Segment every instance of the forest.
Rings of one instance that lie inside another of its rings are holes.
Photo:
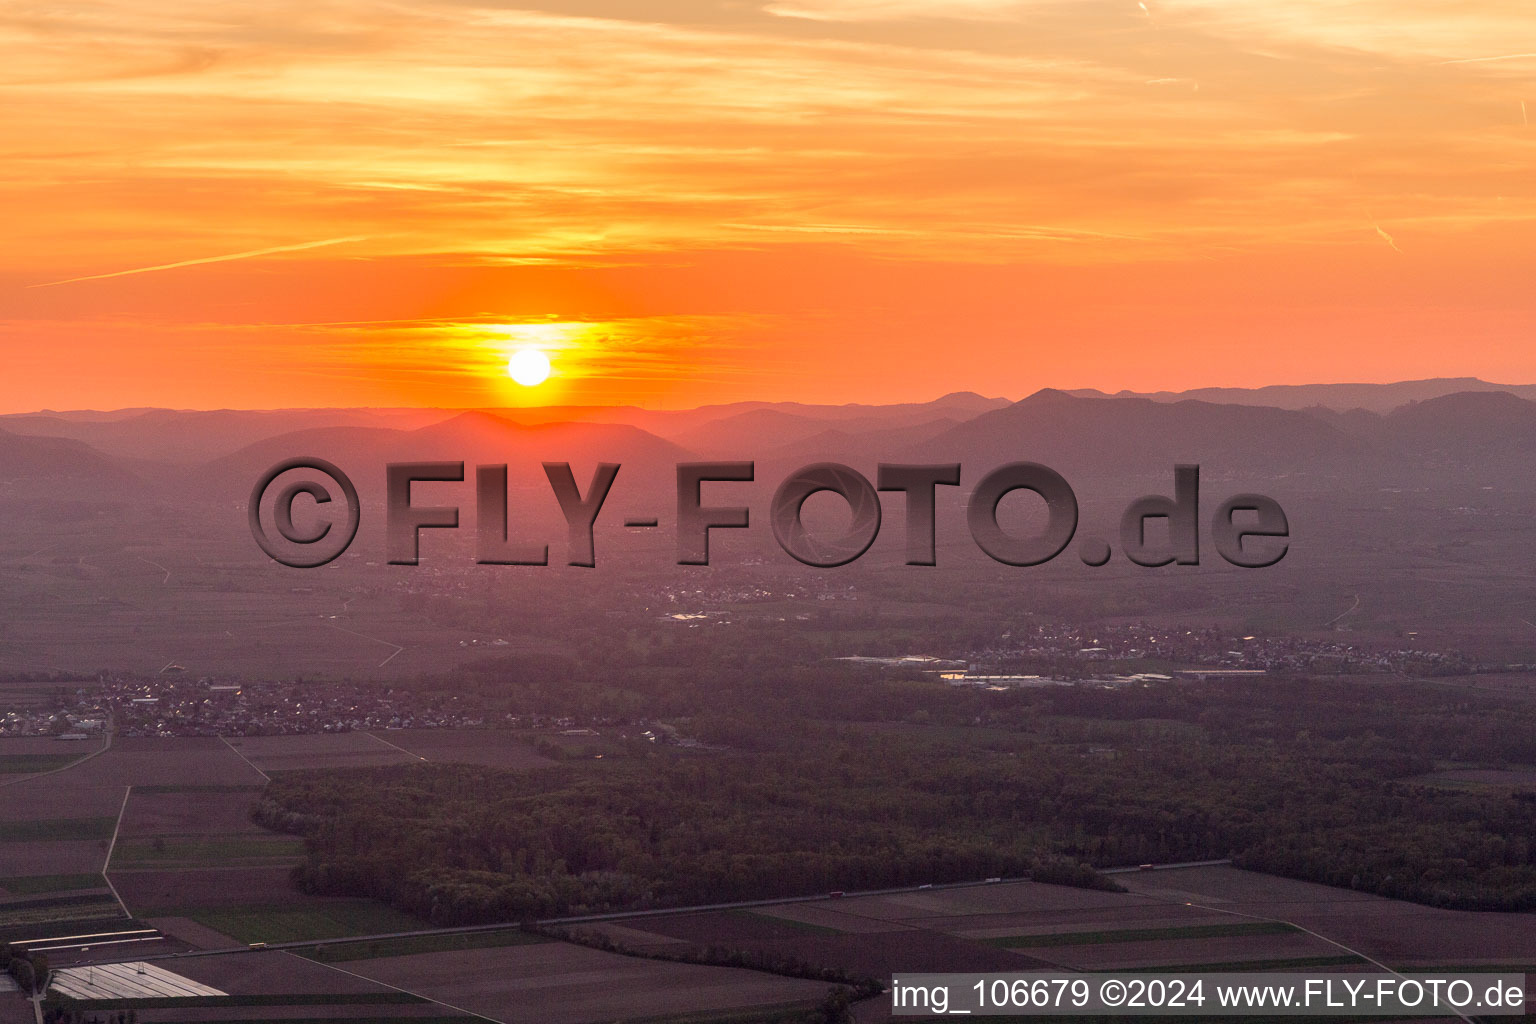
[[[1069,884],[1111,886],[1098,867],[1229,857],[1243,867],[1447,907],[1496,910],[1536,910],[1536,791],[1518,787],[1450,788],[1423,777],[1440,763],[1536,764],[1536,725],[1492,694],[1404,681],[1269,678],[1222,682],[1171,681],[1117,689],[1083,686],[990,692],[837,667],[766,672],[737,651],[713,665],[667,659],[629,669],[639,684],[620,693],[590,665],[499,659],[455,672],[452,687],[491,689],[601,722],[615,741],[601,760],[582,753],[543,768],[516,771],[437,764],[278,775],[253,813],[261,824],[305,837],[309,852],[294,881],[310,893],[373,896],[442,925],[1025,875]],[[641,720],[625,704],[646,699],[646,684],[695,710],[666,719],[703,746],[658,746],[639,737]]]

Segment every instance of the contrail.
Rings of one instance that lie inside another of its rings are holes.
[[[1436,62],[1440,65],[1449,65],[1507,61],[1511,60],[1536,59],[1536,53],[1518,53],[1514,54],[1448,60]]]
[[[1395,251],[1402,255],[1402,251],[1398,246],[1392,236],[1373,221],[1372,224],[1377,234]]]
[[[105,279],[214,263],[238,260],[367,240],[370,236],[348,236],[335,238],[187,260],[172,263],[86,276],[32,285],[28,288],[42,288],[87,281]]]

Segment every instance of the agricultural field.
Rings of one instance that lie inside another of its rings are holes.
[[[228,742],[230,746],[259,770],[268,773],[291,770],[373,766],[408,763],[419,760],[419,756],[410,753],[367,732],[350,732],[288,735],[231,737]]]
[[[167,887],[186,887],[186,868],[214,866],[223,868],[274,865],[284,874],[301,854],[291,837],[277,837],[251,824],[246,814],[263,779],[217,738],[160,739],[122,738],[75,747],[71,765],[47,774],[6,776],[0,791],[0,937],[33,937],[43,930],[55,935],[68,921],[124,919],[124,911],[106,878],[122,879],[131,891],[140,867],[163,879]],[[0,756],[36,756],[31,749],[51,740],[0,739]]]
[[[186,989],[222,993],[174,1002],[149,996],[131,1004],[144,1024],[216,1024],[223,1021],[312,1020],[363,1022],[408,1021],[419,1023],[473,1019],[469,1013],[482,1013],[496,1020],[536,1020],[553,1024],[598,1024],[609,1021],[696,1021],[700,1024],[747,1024],[771,1020],[782,1010],[811,1007],[826,994],[827,984],[741,970],[638,959],[528,936],[507,943],[503,934],[496,945],[455,946],[401,939],[395,956],[374,956],[391,950],[332,947],[338,954],[361,953],[362,959],[339,959],[334,967],[274,949],[160,961]],[[91,977],[87,969],[74,968],[69,975],[79,988]],[[117,971],[130,985],[138,978],[131,967]]]
[[[102,882],[101,875],[93,873],[33,875],[0,878],[0,898],[23,897],[47,894],[66,894],[99,888]]]
[[[277,835],[252,823],[248,811],[261,794],[259,788],[240,786],[160,786],[136,787],[127,796],[109,870],[115,875],[136,871],[163,871],[187,869],[228,869],[262,867],[289,868],[303,856],[303,843],[291,837]]]
[[[258,785],[221,785],[135,786],[124,812],[119,835],[120,843],[161,836],[270,834],[250,821],[250,807],[259,797],[262,788]]]
[[[653,916],[578,927],[639,954],[666,955],[716,946],[749,950],[767,960],[800,960],[882,978],[904,971],[1319,970],[1373,970],[1372,959],[1397,969],[1457,966],[1530,971],[1536,958],[1536,916],[1448,911],[1220,866],[1115,874],[1130,892],[1114,893],[1018,882],[789,903],[743,909]],[[879,999],[858,1006],[859,1020],[885,1020],[889,1006]]]
[[[0,763],[8,760],[14,766],[24,762],[36,770],[53,771],[46,775],[7,770],[0,774],[0,938],[56,934],[55,924],[78,919],[120,918],[125,915],[101,875],[125,790],[87,784],[71,794],[58,782],[102,759],[103,741],[73,744],[38,738],[0,738]],[[65,764],[45,767],[46,761],[63,756]],[[68,754],[39,753],[63,749]]]
[[[48,754],[10,754],[0,755],[0,775],[26,775],[50,772],[66,766],[77,760],[80,755],[50,753]]]
[[[371,734],[379,739],[427,761],[482,765],[498,768],[529,768],[550,764],[549,759],[538,754],[529,744],[512,733],[502,730],[417,729],[413,730],[388,730]]]
[[[241,942],[317,939],[419,928],[424,923],[367,901],[314,898],[293,890],[288,872],[303,857],[303,841],[255,826],[249,815],[269,772],[306,767],[409,763],[424,757],[506,767],[548,763],[524,743],[506,732],[425,730],[240,738],[120,738],[76,746],[45,738],[0,738],[0,758],[25,759],[34,768],[61,756],[65,766],[50,774],[0,773],[0,936],[36,932],[67,921],[125,916],[107,877],[130,912],[167,935],[165,949],[221,948]]]
[[[1395,968],[1473,965],[1536,971],[1536,914],[1478,912],[1447,910],[1220,866],[1115,876],[1134,893],[1170,901],[1187,901],[1233,913],[1284,920],[1316,932]]]
[[[198,995],[191,998],[165,999],[148,990],[132,1001],[121,999],[74,1004],[82,1009],[116,1007],[133,1008],[143,1024],[216,1024],[223,1021],[310,1020],[361,1022],[409,1021],[419,1024],[430,1021],[469,1020],[464,1015],[422,997],[309,962],[279,951],[175,959],[148,965],[173,972],[173,983]],[[88,967],[69,970],[76,989],[91,976]],[[126,989],[141,979],[135,974],[123,974],[117,982]],[[150,977],[144,988],[170,987]],[[97,976],[96,985],[107,980]]]
[[[698,1014],[701,1021],[726,1012],[801,1004],[807,1008],[825,996],[830,986],[823,982],[789,978],[745,970],[633,958],[564,943],[533,944],[373,959],[342,964],[349,971],[393,984],[501,1020],[508,1020],[508,1008],[517,1007],[517,1018],[556,1024],[596,1024],[604,1021],[687,1020]]]
[[[450,934],[434,934],[345,942],[322,943],[296,952],[306,958],[323,963],[332,963],[431,953],[534,944],[554,941],[544,936],[514,927],[500,930]]]
[[[102,890],[55,897],[36,897],[6,900],[0,908],[0,933],[36,937],[40,926],[82,919],[101,919],[120,916],[121,908],[109,891]]]
[[[184,908],[263,903],[285,904],[304,899],[289,884],[289,868],[282,866],[233,867],[148,870],[140,869],[112,872],[113,883],[127,904],[138,913],[151,916],[173,915]]]
[[[12,784],[27,776],[55,771],[102,750],[105,744],[100,737],[84,741],[63,741],[50,737],[8,736],[0,739],[0,785]],[[14,691],[8,687],[0,691],[8,700]],[[7,704],[8,710],[18,704]],[[25,705],[25,699],[16,703]]]
[[[380,934],[429,928],[429,924],[372,901],[362,900],[309,898],[293,901],[286,905],[232,905],[186,909],[181,915],[242,943],[261,942],[273,943],[331,939],[356,935]]]
[[[120,871],[141,868],[167,869],[200,867],[290,865],[300,858],[305,850],[302,840],[277,836],[215,836],[195,835],[156,837],[146,840],[120,841],[113,853],[112,871]]]
[[[828,982],[653,958],[695,954],[710,947],[746,951],[758,964],[798,962],[881,979],[904,971],[1275,969],[1362,970],[1375,959],[1394,968],[1495,967],[1531,969],[1536,957],[1536,915],[1449,911],[1217,865],[1113,874],[1126,893],[1014,882],[799,901],[731,910],[662,914],[578,926],[583,941],[606,941],[613,950],[555,941],[513,930],[347,942],[353,936],[420,930],[426,923],[368,900],[309,896],[292,889],[288,871],[304,855],[301,841],[260,828],[248,816],[268,774],[297,768],[444,761],[507,767],[546,763],[538,752],[508,732],[392,731],[377,733],[209,739],[126,739],[50,775],[0,775],[0,929],[70,935],[72,921],[142,922],[167,936],[122,958],[293,941],[315,944],[292,953],[273,950],[178,957],[170,970],[230,996],[222,1005],[141,1008],[144,1024],[270,1020],[423,1021],[464,1019],[463,1009],[504,1020],[507,1006],[525,1008],[529,1019],[580,1024],[609,1020],[766,1020],[779,1008],[812,1005],[826,994]],[[890,1008],[874,998],[856,1006],[858,1020],[885,1020]],[[62,953],[57,965],[79,964],[83,958]],[[18,745],[15,756],[42,756]]]
[[[281,906],[211,906],[152,921],[175,936],[205,946],[315,939],[316,946],[294,952],[258,951],[176,960],[178,974],[233,995],[227,1005],[143,1009],[140,1020],[158,1022],[288,1019],[367,1020],[451,1019],[460,1008],[505,1021],[508,1005],[528,1011],[529,1019],[577,1024],[609,1020],[767,1020],[775,1009],[814,1004],[828,984],[745,970],[649,959],[713,947],[752,951],[762,961],[796,960],[884,978],[901,971],[1254,969],[1364,970],[1374,958],[1395,968],[1462,966],[1528,967],[1536,922],[1528,915],[1475,914],[1445,911],[1218,866],[1116,874],[1130,892],[1115,893],[1020,882],[813,900],[720,911],[666,914],[579,926],[638,956],[553,941],[513,930],[349,942],[324,939],[421,927],[418,923],[367,901],[311,901],[302,897]],[[859,1021],[885,1020],[890,1009],[878,998],[856,1006]],[[411,1001],[379,1002],[394,998],[385,984],[411,993]],[[1441,936],[1443,949],[1426,949],[1423,936]],[[1419,936],[1405,953],[1401,935]]]
[[[107,752],[60,775],[59,779],[71,793],[80,787],[115,786],[121,793],[121,787],[196,786],[260,785],[263,780],[218,737],[118,737]]]

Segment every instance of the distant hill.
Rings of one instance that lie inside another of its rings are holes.
[[[1090,399],[1047,388],[1009,407],[981,415],[935,437],[920,452],[930,461],[969,461],[979,467],[1024,460],[1042,462],[1060,471],[1112,476],[1170,473],[1174,462],[1197,462],[1217,472],[1241,472],[1258,476],[1293,475],[1331,475],[1371,461],[1371,445],[1303,412],[1254,406],[1225,405],[1189,400],[1167,403],[1139,397]]]
[[[1004,398],[988,398],[973,391],[949,393],[930,402],[877,405],[850,403],[842,405],[819,405],[794,402],[750,402],[700,407],[695,413],[721,417],[759,409],[771,409],[822,420],[860,419],[872,417],[893,421],[918,422],[938,416],[969,417],[1009,405],[1010,401]]]
[[[0,428],[15,434],[69,438],[82,441],[108,454],[138,459],[190,464],[206,463],[267,439],[306,430],[347,428],[415,430],[467,414],[465,410],[431,409],[363,409],[199,410],[134,409],[113,411],[45,412],[0,416]],[[622,425],[637,428],[689,448],[737,446],[739,441],[777,447],[834,426],[857,433],[952,419],[960,421],[1010,402],[962,391],[927,403],[818,405],[789,402],[747,402],[679,410],[650,410],[626,406],[552,406],[484,409],[467,411],[529,428],[558,424]]]
[[[1357,409],[1385,413],[1411,402],[1419,402],[1458,393],[1479,392],[1502,392],[1536,400],[1536,385],[1511,385],[1492,383],[1471,377],[1458,377],[1405,381],[1384,384],[1348,383],[1297,385],[1275,385],[1251,389],[1235,388],[1203,388],[1179,392],[1163,391],[1146,393],[1123,391],[1110,395],[1095,389],[1080,389],[1067,392],[1078,397],[1144,398],[1159,402],[1197,400],[1223,404],[1264,406],[1296,410],[1319,406],[1341,412]]]
[[[1408,399],[1466,382],[1465,378],[1382,385],[1336,385],[1215,392],[1244,400],[1217,402],[1185,397],[1087,394],[1045,389],[1014,403],[963,392],[930,402],[887,406],[744,403],[678,411],[561,407],[460,412],[440,410],[133,411],[127,414],[0,416],[0,480],[70,480],[151,487],[185,481],[187,493],[217,492],[238,501],[263,470],[283,458],[310,453],[360,470],[359,488],[382,487],[382,466],[396,460],[441,460],[510,464],[513,485],[543,487],[541,461],[577,463],[580,480],[598,460],[623,463],[622,491],[643,481],[654,507],[671,479],[674,463],[702,458],[754,459],[765,482],[805,462],[835,460],[870,468],[875,461],[966,462],[970,474],[1008,461],[1037,460],[1067,473],[1122,479],[1166,475],[1175,461],[1199,461],[1208,473],[1260,482],[1287,477],[1335,487],[1400,487],[1438,481],[1494,485],[1529,480],[1536,471],[1536,402],[1496,384]],[[1364,400],[1391,410],[1341,409],[1315,401],[1327,396],[1342,405]],[[1301,404],[1295,408],[1257,404],[1259,396]]]
[[[242,499],[262,472],[282,459],[299,456],[315,456],[329,460],[353,477],[360,491],[377,494],[383,490],[385,465],[395,461],[463,461],[468,486],[472,487],[476,464],[507,464],[510,484],[547,491],[542,462],[570,462],[579,485],[585,489],[596,462],[619,462],[624,468],[614,495],[639,487],[670,494],[674,464],[694,457],[687,450],[637,428],[620,424],[564,423],[527,425],[482,412],[468,412],[417,430],[347,427],[298,431],[266,439],[198,468],[195,475],[202,485]]]
[[[587,410],[551,409],[549,413],[570,413],[565,418],[598,422],[628,422],[684,445],[715,444],[726,434],[711,434],[712,427],[742,438],[752,438],[758,429],[769,432],[756,436],[757,443],[786,443],[797,435],[806,437],[834,425],[839,429],[859,433],[940,421],[944,419],[963,420],[1012,404],[1006,398],[990,398],[971,392],[955,392],[929,402],[876,405],[856,403],[834,405],[787,402],[746,402],[704,406],[687,410],[653,411],[634,409]],[[507,410],[500,414],[526,421],[530,412]]]
[[[826,418],[810,413],[791,413],[775,406],[754,409],[709,422],[670,437],[678,443],[701,453],[736,458],[761,457],[762,452],[832,441],[835,449],[892,451],[892,443],[910,444],[913,440],[925,440],[960,421],[971,419],[971,415],[944,415],[938,403],[920,407],[894,407],[899,412],[866,412],[857,416],[838,416]]]
[[[1445,396],[1405,406],[1384,417],[1382,440],[1413,460],[1419,470],[1444,478],[1458,478],[1485,485],[1529,483],[1536,468],[1536,403],[1507,393],[1470,392]]]
[[[804,440],[829,428],[827,421],[768,407],[764,407],[734,414],[698,425],[671,436],[674,441],[690,449],[706,453],[726,453],[734,450],[737,455],[768,445],[790,444]]]
[[[138,484],[138,478],[120,463],[82,442],[61,437],[28,437],[0,430],[0,481],[7,484],[42,485],[60,481],[97,484],[105,488],[119,488]]]
[[[423,409],[212,410],[208,411],[152,409],[127,411],[122,415],[106,413],[29,414],[0,417],[0,428],[16,434],[70,438],[88,443],[103,452],[132,458],[186,463],[205,462],[262,439],[299,430],[332,427],[384,427],[413,428],[446,418],[453,413]]]

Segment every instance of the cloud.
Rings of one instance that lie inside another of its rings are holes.
[[[1212,253],[1341,252],[1361,244],[1361,209],[1378,212],[1424,261],[1450,237],[1494,226],[1518,233],[1536,217],[1525,176],[1532,136],[1520,130],[1509,76],[1529,71],[1509,41],[1532,36],[1528,9],[1495,0],[1477,13],[1431,0],[1148,1],[1155,21],[1128,2],[792,0],[742,6],[754,16],[671,24],[430,0],[230,0],[84,0],[0,12],[0,42],[12,57],[0,71],[8,244],[0,262],[0,315],[92,316],[135,298],[172,320],[195,273],[200,307],[229,321],[269,315],[268,287],[294,303],[334,288],[341,317],[412,315],[483,265],[574,269],[600,280],[581,295],[602,297],[604,268],[700,253],[786,252],[811,243],[877,263],[1024,268],[1193,263]],[[470,312],[586,311],[572,289],[478,285]],[[253,263],[279,239],[360,239],[367,250],[280,248],[292,258]],[[665,310],[682,316],[714,301],[715,281]],[[26,290],[26,282],[110,278],[98,288]],[[839,282],[830,280],[814,302],[835,307]],[[738,324],[680,337],[734,337]]]
[[[368,236],[349,236],[276,246],[242,252],[206,257],[188,259],[164,264],[102,273],[37,284],[29,287],[42,288],[88,281],[101,280],[210,264],[258,258],[272,255],[297,252],[367,240]]]
[[[776,0],[763,8],[770,13],[784,17],[837,22],[863,22],[929,19],[996,21],[1016,16],[1025,8],[1033,5],[1015,0]]]
[[[1509,41],[1536,37],[1536,9],[1521,0],[1491,0],[1474,4],[1445,3],[1440,0],[1268,0],[1158,0],[1159,16],[1167,21],[1181,22],[1272,53],[1286,47],[1308,47],[1341,53],[1369,54],[1383,59],[1427,63],[1470,63],[1509,53]]]

